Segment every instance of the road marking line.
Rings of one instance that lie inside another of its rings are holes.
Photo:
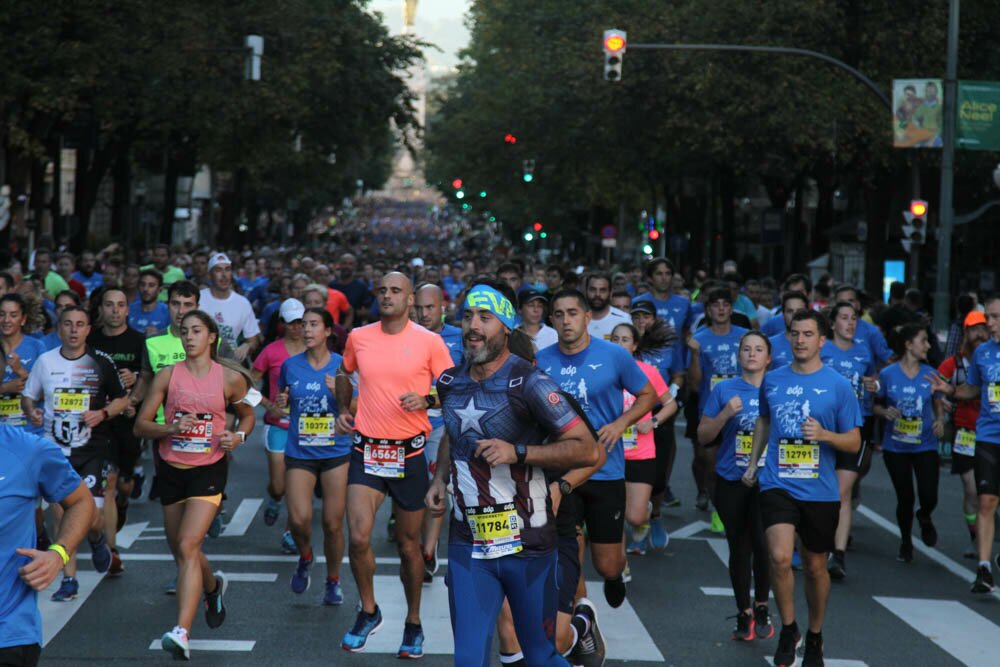
[[[825,667],[868,667],[866,662],[855,660],[850,660],[825,658],[824,663]],[[770,656],[763,656],[764,660],[769,664],[773,664],[773,658]]]
[[[194,651],[246,652],[252,651],[257,642],[250,640],[205,640],[191,639],[189,642],[190,649]],[[152,641],[148,650],[153,650],[162,651],[161,639],[157,638]]]
[[[705,540],[725,566],[728,568],[729,560],[729,550],[728,543],[725,539],[715,538],[706,538]]]
[[[259,508],[263,502],[263,498],[246,498],[241,501],[231,519],[224,528],[222,533],[222,537],[235,537],[245,535]]]
[[[975,572],[946,556],[936,549],[925,545],[918,540],[913,543],[915,549],[953,574],[970,583],[974,583],[976,576]],[[856,511],[877,526],[900,538],[899,529],[895,524],[864,505],[859,504]],[[1000,600],[1000,590],[995,590],[992,595]]]
[[[671,539],[690,539],[699,533],[710,528],[710,524],[702,520],[698,520],[670,533]]]
[[[55,602],[51,600],[51,595],[56,592],[61,584],[62,577],[57,576],[53,582],[46,590],[39,592],[37,597],[38,605],[42,620],[43,635],[42,646],[46,646],[69,621],[82,606],[104,576],[93,571],[85,570],[78,570],[77,575],[79,586],[79,592],[76,600],[65,602]]]
[[[278,573],[241,573],[225,572],[226,579],[230,582],[265,583],[272,583],[278,580]]]
[[[971,667],[991,667],[997,664],[997,648],[1000,644],[1000,627],[978,614],[959,602],[951,600],[940,600],[885,597],[874,597],[873,599],[962,663]]]
[[[148,522],[128,523],[116,534],[116,544],[118,548],[129,549],[142,532],[148,529]]]
[[[733,592],[731,588],[721,587],[700,587],[700,589],[704,594],[708,596],[729,597],[733,597]],[[769,597],[773,600],[773,593],[769,593]]]
[[[224,554],[206,553],[208,560],[213,563],[231,562],[240,563],[298,563],[298,556],[290,555],[258,554]],[[127,560],[131,562],[159,562],[174,561],[173,556],[169,554],[147,553],[129,553]],[[378,565],[400,565],[400,557],[377,557],[375,560]],[[326,558],[317,554],[315,563],[326,563]],[[439,564],[444,565],[448,563],[447,559],[438,559]],[[349,558],[343,557],[342,563],[349,564]]]
[[[165,535],[152,535],[150,536],[141,536],[134,538],[134,541],[157,541],[166,540]]]

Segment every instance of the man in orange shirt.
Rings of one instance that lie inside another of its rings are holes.
[[[437,396],[431,394],[431,385],[440,374],[454,365],[447,348],[440,336],[410,321],[409,313],[414,301],[412,282],[400,272],[385,274],[378,287],[380,322],[355,329],[348,338],[341,367],[336,377],[336,397],[341,410],[337,425],[342,431],[355,431],[348,478],[347,514],[350,532],[349,557],[362,605],[353,628],[343,637],[342,648],[355,653],[364,650],[369,636],[380,628],[383,616],[375,601],[373,579],[376,563],[370,541],[376,513],[387,494],[392,498],[396,520],[396,535],[408,611],[398,658],[420,658],[423,654],[423,637],[419,612],[424,563],[420,545],[420,534],[424,513],[424,499],[428,486],[428,465],[423,449],[430,427],[426,409],[440,407]],[[356,417],[349,410],[353,391],[350,374],[358,372],[358,396]]]

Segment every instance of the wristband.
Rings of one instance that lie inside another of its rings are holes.
[[[676,383],[671,383],[669,386],[669,392],[672,398],[676,398],[679,392],[680,386]]]
[[[102,408],[101,412],[104,416],[104,421],[110,420],[111,416],[106,408]]]
[[[68,564],[70,558],[65,548],[61,545],[57,543],[52,543],[54,544],[50,544],[47,550],[55,552],[59,554],[62,559],[64,566]]]

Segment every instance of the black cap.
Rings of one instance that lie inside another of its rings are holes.
[[[632,303],[630,310],[630,314],[641,313],[645,313],[656,316],[657,312],[654,304],[647,300],[640,300]]]
[[[544,293],[536,289],[527,288],[520,291],[518,295],[518,308],[522,307],[532,300],[539,299],[546,303],[548,302],[548,296]]]

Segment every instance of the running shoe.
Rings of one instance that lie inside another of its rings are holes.
[[[307,591],[311,583],[310,570],[314,561],[313,557],[307,560],[301,557],[298,561],[297,567],[290,581],[290,587],[292,591],[297,594],[302,594]]]
[[[184,629],[179,626],[175,626],[172,630],[164,634],[161,639],[161,648],[172,655],[173,659],[178,660],[190,660],[190,650],[188,634]]]
[[[291,535],[290,531],[286,530],[283,534],[280,544],[280,549],[283,554],[290,555],[298,555],[298,549]]]
[[[111,550],[107,544],[105,536],[101,533],[99,539],[95,542],[90,542],[92,554],[92,562],[97,573],[104,573],[108,571],[112,561],[112,554]]]
[[[424,635],[420,624],[405,623],[403,639],[397,654],[397,658],[404,659],[418,659],[423,657],[423,649]]]
[[[713,510],[711,516],[710,531],[714,533],[723,534],[725,533],[725,528],[720,516],[717,512]]]
[[[70,577],[63,577],[59,589],[51,595],[51,600],[57,602],[62,602],[74,600],[78,596],[79,585],[77,579]]]
[[[834,552],[830,554],[828,562],[828,571],[832,579],[843,580],[846,575],[845,555]]]
[[[145,475],[141,472],[136,472],[133,476],[134,483],[129,497],[134,500],[141,498]]]
[[[747,611],[743,611],[735,616],[736,620],[736,626],[732,632],[731,639],[735,641],[751,641],[755,640],[754,615]]]
[[[626,553],[630,555],[645,555],[646,551],[646,545],[647,543],[645,539],[644,541],[640,542],[633,541],[628,544],[626,549]]]
[[[649,545],[652,549],[661,550],[665,549],[669,543],[670,539],[669,534],[662,524],[662,521],[657,517],[651,520],[650,524]]]
[[[387,525],[387,538],[389,542],[396,542],[396,518],[394,514],[390,516]]]
[[[176,595],[177,581],[176,575],[166,586],[164,592],[168,595]]]
[[[989,567],[981,566],[978,569],[975,581],[971,589],[971,593],[984,594],[992,592],[995,587],[994,580]]]
[[[107,573],[107,576],[112,577],[117,577],[124,573],[124,569],[123,564],[118,551],[116,548],[112,548],[111,551],[112,557],[110,566]]]
[[[794,667],[797,659],[796,651],[801,641],[801,636],[797,629],[792,629],[788,626],[784,626],[780,632],[778,646],[774,658],[774,663],[775,667]]]
[[[791,562],[791,568],[794,570],[802,570],[802,563],[801,556],[797,548],[794,548],[792,557]]]
[[[221,534],[223,526],[222,525],[222,520],[221,511],[217,512],[211,523],[207,533],[208,537],[214,538],[218,538]]]
[[[437,572],[439,565],[435,554],[429,554],[423,554],[424,564],[423,584],[431,584],[433,581],[433,575]]]
[[[380,608],[376,605],[374,613],[370,614],[363,611],[359,610],[355,623],[351,630],[345,634],[342,640],[342,648],[350,652],[358,652],[363,651],[370,636],[379,630],[383,622],[383,618]]]
[[[604,593],[607,603],[613,608],[619,608],[624,601],[626,596],[626,586],[624,581],[620,575],[618,578],[604,581]]]
[[[909,563],[913,561],[913,551],[914,549],[912,543],[901,543],[896,560],[905,563]]]
[[[325,590],[322,604],[326,606],[338,606],[343,604],[344,600],[343,592],[339,580],[333,581],[328,578],[325,583]]]
[[[824,663],[823,656],[823,642],[821,633],[806,632],[805,644],[802,663],[802,667],[823,667]]]
[[[677,507],[681,505],[681,501],[678,497],[677,498],[669,487],[664,493],[664,497],[662,501],[662,506],[667,507]]]
[[[651,527],[651,522],[656,519],[651,518],[650,521],[635,527],[629,526],[630,531],[632,535],[632,542],[644,542],[650,531]]]
[[[604,638],[598,624],[596,608],[590,600],[584,597],[579,599],[574,611],[574,615],[582,616],[587,619],[589,627],[588,631],[579,637],[569,656],[571,664],[583,667],[602,667],[606,656],[606,646]]]
[[[204,595],[205,611],[205,619],[208,626],[213,629],[220,627],[226,619],[226,610],[223,599],[228,586],[228,581],[225,574],[221,571],[216,571],[214,575],[216,582],[215,590],[210,593],[206,591]]]
[[[754,623],[755,635],[758,640],[765,640],[773,637],[775,630],[769,611],[768,605],[764,604],[757,604],[754,608]]]
[[[938,534],[930,516],[922,516],[920,512],[917,512],[916,517],[921,530],[921,538],[925,545],[929,547],[933,547],[937,544],[938,538]]]
[[[695,504],[696,508],[701,511],[707,511],[709,503],[708,493],[704,491],[700,491],[697,496]]]
[[[281,505],[281,501],[273,498],[268,498],[264,514],[264,522],[266,526],[273,526],[276,522],[279,516]]]
[[[631,582],[632,578],[629,564],[627,561],[622,574],[623,581],[627,584]]]

